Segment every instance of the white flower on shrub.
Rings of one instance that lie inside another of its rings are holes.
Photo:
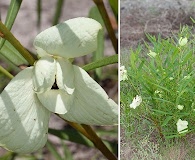
[[[136,109],[135,108],[137,107],[141,104],[142,100],[141,96],[136,95],[136,97],[134,97],[134,98],[131,104],[130,103],[130,108]]]
[[[120,69],[120,81],[123,81],[128,80],[127,71],[125,68],[125,66],[121,66]]]
[[[182,105],[177,105],[177,107],[179,110],[183,110],[184,106]]]
[[[155,58],[157,54],[157,53],[150,50],[148,54],[146,54],[152,58]]]
[[[171,82],[174,78],[173,77],[169,77],[169,79]]]
[[[81,124],[96,125],[112,125],[117,123],[117,105],[113,100],[109,98],[105,91],[90,77],[86,71],[79,67],[72,64],[69,60],[70,58],[79,57],[91,53],[97,49],[97,36],[102,27],[97,21],[89,18],[76,18],[64,22],[45,30],[35,37],[34,45],[40,58],[33,66],[25,69],[15,76],[0,95],[0,145],[9,150],[20,153],[31,153],[43,147],[47,140],[49,118],[51,113],[56,113],[65,120]],[[53,84],[57,85],[57,88],[52,88]]]
[[[181,37],[178,42],[180,46],[183,46],[187,44],[188,40],[185,36],[185,38]]]
[[[180,134],[184,133],[188,131],[188,121],[182,120],[180,119],[178,120],[176,126],[177,124],[177,130],[179,133]]]
[[[160,97],[161,99],[163,95],[162,94],[163,92],[158,90],[157,89],[154,93]]]

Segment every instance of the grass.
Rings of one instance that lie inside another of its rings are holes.
[[[121,66],[123,65],[127,68],[128,80],[121,81],[121,128],[123,128],[123,132],[121,148],[121,159],[129,158],[134,159],[157,159],[162,160],[166,159],[170,160],[191,159],[195,157],[193,152],[195,142],[189,141],[190,137],[195,137],[195,107],[194,103],[195,97],[195,46],[195,38],[192,32],[194,27],[185,26],[181,28],[179,33],[167,39],[162,39],[160,35],[157,37],[146,34],[148,41],[141,44],[134,50],[130,50],[130,54],[126,52],[121,54]],[[177,128],[176,122],[180,119],[187,121],[188,125],[185,133],[180,133]],[[142,104],[135,109],[130,108],[129,106],[136,94],[142,97]],[[183,43],[179,42],[180,38],[186,38],[188,39],[187,43]],[[182,105],[185,107],[181,110],[178,110],[178,105]],[[155,52],[157,54],[151,54],[151,52]],[[191,146],[189,142],[193,144]]]

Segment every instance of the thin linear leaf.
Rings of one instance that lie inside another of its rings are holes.
[[[52,143],[48,140],[46,144],[46,146],[48,149],[52,154],[55,158],[57,160],[63,160],[63,159],[60,155],[56,150]]]
[[[41,24],[41,20],[42,6],[42,0],[37,0],[37,28],[40,29]]]
[[[118,0],[109,0],[109,3],[111,7],[117,21],[118,21]]]
[[[14,48],[18,50],[18,51],[29,63],[29,64],[33,65],[35,61],[35,60],[32,56],[20,43],[13,35],[0,20],[0,37],[4,38],[5,39],[11,43],[14,47]]]
[[[172,113],[166,112],[160,110],[154,109],[150,109],[153,111],[160,114],[167,115],[172,115]]]
[[[60,138],[61,139],[69,141],[80,144],[90,147],[94,147],[93,143],[88,139],[84,136],[75,130],[70,129],[62,130],[57,130],[49,128],[49,133],[54,135]],[[112,152],[117,153],[117,147],[118,149],[117,142],[114,141],[112,142],[104,140],[105,141],[103,141],[106,145]]]
[[[82,67],[83,69],[87,71],[95,69],[101,67],[106,66],[110,64],[118,63],[118,55],[114,55],[112,56],[106,57],[99,60],[86,65]]]
[[[13,152],[9,152],[0,157],[0,160],[14,160],[17,155],[18,154]]]
[[[62,130],[49,129],[49,133],[54,135],[64,140],[65,140],[81,144],[88,146],[91,146],[89,147],[93,146],[93,143],[86,138],[78,132],[74,130],[71,129],[70,131],[70,129]]]
[[[53,20],[52,25],[55,25],[59,23],[59,19],[61,15],[62,11],[62,7],[63,7],[64,0],[58,0],[56,4],[56,8],[55,13]]]
[[[4,57],[17,66],[21,65],[23,64],[28,65],[28,63],[20,53],[7,41],[6,40],[3,46],[0,51],[0,55],[1,53]]]
[[[167,125],[168,123],[172,118],[172,116],[167,116],[162,125],[162,127]]]
[[[104,54],[104,29],[103,29],[99,31],[97,40],[98,42],[97,41],[98,45],[97,49],[93,54],[93,61],[96,61],[102,58]],[[91,8],[89,12],[89,18],[95,19],[97,21],[103,26],[104,26],[104,23],[102,18],[97,7],[98,6],[95,6]],[[99,80],[100,78],[102,73],[102,69],[101,68],[97,68],[96,70],[95,68],[95,78],[96,76]]]
[[[61,140],[62,148],[63,146],[64,155],[65,155],[64,159],[70,160],[74,160],[72,154],[66,144]]]
[[[11,29],[13,25],[19,10],[22,2],[22,0],[11,0],[8,11],[5,22],[5,27],[6,25],[7,29],[11,30]],[[1,39],[0,42],[0,50],[5,42],[5,39]]]

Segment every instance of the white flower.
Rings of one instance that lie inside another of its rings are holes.
[[[187,127],[188,129],[188,122],[184,120],[179,119],[179,121],[178,119],[176,126],[177,124],[177,130],[179,133],[179,134],[187,132],[188,131]]]
[[[183,110],[184,106],[183,105],[179,105],[176,107],[180,110]]]
[[[125,66],[121,66],[120,69],[120,81],[123,81],[128,80],[127,71],[125,68]]]
[[[185,75],[183,79],[187,79],[187,80],[191,78],[191,76],[189,75],[186,76]]]
[[[169,79],[171,82],[174,78],[173,77],[169,77]]]
[[[109,98],[105,91],[88,75],[88,73],[81,68],[70,63],[69,58],[79,57],[94,52],[97,47],[97,36],[100,29],[101,31],[101,25],[93,19],[87,18],[75,18],[52,27],[42,32],[35,37],[34,45],[40,58],[36,63],[34,67],[28,67],[15,76],[0,95],[0,145],[9,150],[20,153],[31,153],[43,147],[47,140],[48,128],[48,124],[51,112],[57,113],[66,120],[82,124],[97,125],[111,125],[117,123],[117,105],[113,100]],[[53,84],[57,85],[57,88],[52,88]]]
[[[162,93],[164,92],[157,90],[153,93],[157,94],[161,99],[162,97]]]
[[[137,107],[141,104],[142,100],[141,96],[136,95],[136,97],[134,97],[133,101],[130,105],[130,109],[131,108],[135,109]]]
[[[185,38],[181,37],[179,40],[179,42],[178,42],[180,46],[182,46],[186,45],[188,41],[186,37]]]
[[[152,52],[151,49],[147,55],[151,57],[151,58],[155,58],[157,54],[158,53]]]

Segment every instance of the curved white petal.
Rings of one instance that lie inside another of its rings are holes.
[[[52,27],[45,30],[36,36],[35,40],[34,41],[34,46],[37,50],[37,53],[41,56],[46,54],[47,53],[53,55],[55,55],[66,58],[71,58],[78,57],[91,53],[96,50],[97,46],[97,37],[98,33],[102,28],[100,23],[94,20],[89,18],[80,17],[78,18],[71,19]]]
[[[56,62],[54,58],[49,56],[47,56],[40,58],[36,63],[34,69],[33,80],[33,84],[35,92],[40,93],[50,90],[55,81],[56,69]]]
[[[97,82],[96,82],[89,76],[87,72],[80,68],[81,67],[74,66],[75,78],[75,88],[74,97],[75,95],[74,101],[69,111],[65,114],[60,116],[65,119],[70,121],[75,122],[82,124],[97,125],[110,125],[117,124],[118,118],[118,107],[116,103],[111,99],[110,100],[108,96],[106,93]]]
[[[60,114],[64,114],[69,110],[71,105],[72,105],[73,101],[73,95],[68,95],[64,90],[60,90],[60,89],[58,90],[53,90],[47,91],[43,93],[37,94],[38,97],[40,101],[43,105],[44,106],[49,110],[52,112]]]
[[[61,89],[65,90],[68,94],[73,94],[75,88],[74,83],[74,71],[73,66],[69,61],[62,58],[59,58],[55,61],[57,61],[57,66],[56,81],[58,88]]]
[[[46,108],[42,106],[33,90],[32,77],[33,68],[27,68],[19,73],[16,77],[12,79],[12,80],[0,95],[0,146],[12,151],[20,153],[30,153],[35,151],[43,147],[47,140],[48,129],[48,125],[50,113]]]

